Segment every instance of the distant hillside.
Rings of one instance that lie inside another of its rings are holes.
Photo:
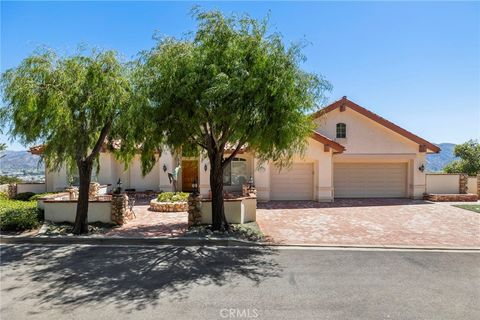
[[[456,145],[451,143],[441,143],[437,145],[441,148],[441,152],[437,154],[427,154],[427,163],[426,168],[427,166],[426,172],[438,172],[442,170],[445,166],[453,160],[456,159],[454,155],[454,149]]]
[[[28,171],[44,171],[43,163],[39,165],[40,157],[37,155],[33,155],[27,151],[11,151],[7,150],[0,155],[6,155],[0,159],[0,167],[1,171],[5,172]]]

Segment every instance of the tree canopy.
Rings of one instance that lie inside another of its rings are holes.
[[[210,181],[214,199],[223,190],[215,179],[221,178],[223,169],[239,151],[242,146],[246,146],[261,160],[269,159],[281,164],[288,163],[294,154],[302,154],[307,144],[307,138],[314,126],[309,114],[318,108],[318,104],[322,101],[324,92],[330,88],[329,83],[319,76],[302,70],[301,64],[304,60],[301,44],[284,45],[281,35],[274,33],[267,33],[267,20],[258,21],[246,15],[225,17],[219,11],[205,12],[194,9],[194,16],[198,23],[198,29],[192,39],[161,38],[153,49],[143,53],[134,76],[136,86],[135,111],[138,121],[135,143],[143,143],[142,160],[146,171],[153,166],[153,155],[158,145],[164,143],[175,150],[204,152],[208,157],[212,167]],[[224,158],[224,151],[227,146],[233,151]]]
[[[455,156],[461,159],[454,160],[446,166],[443,170],[448,173],[465,173],[469,175],[475,175],[480,172],[480,143],[476,140],[470,140],[462,144],[455,146],[454,152]]]
[[[88,191],[93,163],[98,161],[98,154],[107,136],[116,129],[130,105],[131,84],[129,80],[129,74],[125,64],[121,63],[113,51],[93,51],[86,55],[78,54],[67,56],[60,56],[50,50],[40,50],[21,62],[19,66],[2,73],[1,87],[5,104],[0,109],[0,124],[7,127],[11,136],[25,145],[44,143],[44,160],[49,169],[58,169],[64,164],[71,170],[78,170],[80,177],[80,187],[77,211],[77,220],[75,228],[78,232],[86,232],[86,221],[88,206]]]

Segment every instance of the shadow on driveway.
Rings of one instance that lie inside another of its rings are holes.
[[[35,305],[30,314],[40,313],[43,309],[54,307],[68,313],[86,303],[94,303],[100,301],[104,304],[113,304],[127,312],[138,310],[157,305],[159,300],[174,301],[187,298],[192,288],[199,285],[234,286],[241,281],[250,281],[257,285],[266,278],[279,276],[281,272],[280,266],[274,261],[277,251],[265,248],[251,248],[228,250],[206,247],[127,247],[59,246],[53,247],[23,245],[25,246],[3,246],[1,254],[2,280],[15,278],[17,282],[35,283],[33,291],[23,292],[20,285],[1,286],[2,294],[15,295],[16,302],[29,301]]]

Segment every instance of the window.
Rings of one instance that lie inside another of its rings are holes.
[[[346,138],[346,124],[344,123],[338,123],[336,126],[336,138]]]
[[[247,166],[246,159],[239,158],[235,158],[224,168],[223,177],[223,181],[224,185],[229,186],[240,186],[247,182]]]

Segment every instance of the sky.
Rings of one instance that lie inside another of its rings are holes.
[[[281,33],[286,43],[306,40],[310,44],[303,50],[307,60],[301,67],[305,70],[323,75],[334,87],[327,95],[330,103],[344,96],[406,129],[434,143],[448,142],[461,143],[469,139],[480,139],[480,2],[446,2],[11,2],[1,1],[1,31],[0,68],[1,72],[16,66],[39,46],[48,46],[60,52],[72,52],[81,44],[93,47],[116,50],[127,59],[135,58],[137,52],[154,46],[153,33],[181,37],[196,29],[196,24],[189,14],[195,3],[206,9],[218,9],[226,14],[247,13],[256,18],[269,17],[269,30]],[[0,142],[6,142],[11,150],[26,149],[4,135],[0,135]]]

